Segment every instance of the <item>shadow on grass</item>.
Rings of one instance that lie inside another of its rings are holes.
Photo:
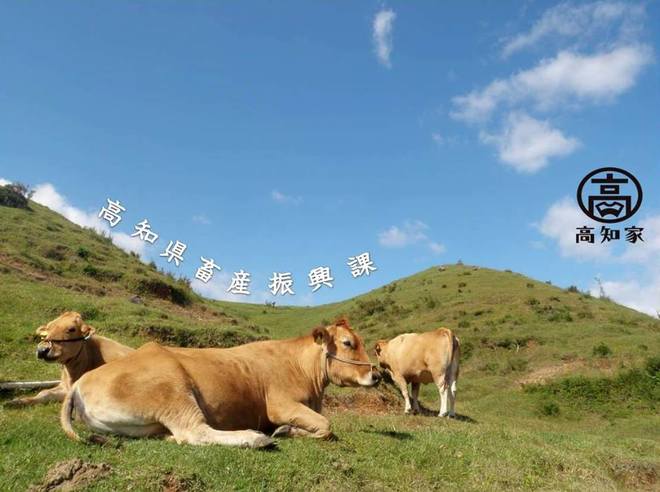
[[[437,417],[438,411],[429,408],[425,406],[420,403],[420,412],[417,414],[422,416]],[[478,423],[478,421],[469,416],[457,413],[453,418],[454,419],[463,422],[474,424]]]
[[[409,440],[413,438],[412,434],[407,432],[403,432],[388,430],[372,429],[367,430],[362,430],[363,433],[375,434],[403,441],[404,440]]]

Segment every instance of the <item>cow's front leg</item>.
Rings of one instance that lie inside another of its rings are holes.
[[[408,386],[406,381],[401,375],[392,373],[393,380],[400,390],[404,399],[405,404],[405,408],[404,410],[405,414],[410,414],[412,409],[410,399],[408,392]]]
[[[330,440],[335,437],[330,430],[330,424],[328,419],[303,404],[293,402],[284,405],[278,404],[278,408],[269,412],[269,419],[275,424],[280,426],[273,432],[272,437],[294,437],[299,436]]]
[[[43,390],[33,397],[26,397],[13,399],[3,404],[7,407],[20,407],[33,405],[50,402],[51,401],[63,401],[66,395],[66,390],[61,384],[55,387]]]

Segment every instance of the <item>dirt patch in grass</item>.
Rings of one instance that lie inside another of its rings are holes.
[[[529,384],[542,384],[549,380],[553,379],[571,372],[584,366],[585,364],[583,360],[577,360],[573,361],[569,361],[556,365],[548,366],[537,369],[517,380],[516,382],[521,386]]]
[[[204,488],[203,484],[199,478],[195,475],[187,477],[180,477],[173,473],[167,473],[161,481],[161,488],[162,492],[182,492],[205,489]]]
[[[382,386],[376,389],[369,389],[359,388],[347,394],[335,395],[325,394],[323,404],[325,409],[332,413],[337,413],[348,411],[365,415],[376,415],[397,414],[402,412],[403,405],[402,398],[389,387]]]
[[[621,483],[627,488],[638,490],[657,490],[658,476],[660,471],[658,466],[653,464],[636,462],[629,460],[615,460],[608,463],[609,468],[614,478]]]
[[[111,472],[111,468],[108,464],[102,463],[96,464],[84,462],[78,458],[58,463],[48,470],[41,484],[31,486],[28,490],[32,492],[64,491],[81,490],[88,487],[98,480],[106,476]]]

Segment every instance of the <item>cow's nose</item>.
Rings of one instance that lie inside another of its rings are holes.
[[[46,356],[48,353],[50,348],[47,346],[38,346],[37,349],[37,358],[41,359],[46,358]]]
[[[372,378],[376,383],[380,381],[382,378],[381,374],[377,371],[373,371],[372,374]]]

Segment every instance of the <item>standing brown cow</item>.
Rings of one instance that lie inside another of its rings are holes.
[[[445,328],[441,328],[436,330],[424,333],[408,333],[400,335],[390,340],[381,340],[377,342],[375,350],[379,363],[390,375],[399,388],[405,400],[405,413],[416,412],[420,411],[418,399],[420,384],[435,383],[438,387],[440,398],[440,407],[439,416],[455,416],[454,408],[456,392],[456,387],[459,371],[460,346],[458,338],[454,336],[451,330]],[[412,405],[408,392],[408,383],[412,385]]]
[[[343,319],[329,326],[316,328],[310,335],[286,340],[256,342],[225,349],[166,348],[155,343],[148,343],[127,357],[116,360],[84,375],[73,387],[62,406],[61,423],[69,438],[79,439],[70,424],[74,408],[85,423],[95,431],[137,437],[169,433],[178,443],[201,444],[219,444],[254,448],[268,446],[274,442],[262,432],[273,432],[273,436],[305,436],[328,439],[332,437],[329,421],[319,413],[325,387],[331,382],[340,386],[374,386],[381,377],[373,371],[361,339]]]
[[[66,312],[54,320],[38,328],[36,333],[43,338],[37,347],[37,358],[49,362],[59,362],[62,366],[60,383],[53,388],[43,390],[33,397],[20,398],[9,401],[5,405],[15,407],[31,405],[53,401],[63,401],[73,384],[85,373],[110,361],[124,356],[133,351],[133,349],[112,340],[96,335],[92,336],[94,332],[94,328],[84,322],[80,314],[76,312]]]

